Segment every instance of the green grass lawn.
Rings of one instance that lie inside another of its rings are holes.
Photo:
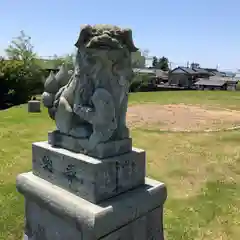
[[[218,240],[238,240],[240,236],[240,131],[235,131],[211,133],[179,133],[155,131],[143,128],[131,130],[135,146],[143,148],[147,151],[147,172],[149,176],[166,183],[168,190],[168,198],[165,205],[164,222],[166,239],[175,240],[207,239]],[[26,105],[0,111],[0,204],[1,208],[0,221],[0,240],[16,240],[21,239],[24,227],[24,206],[23,197],[16,190],[15,181],[17,174],[31,169],[31,142],[47,140],[47,132],[54,127],[54,123],[48,118],[46,110],[39,114],[28,114]],[[221,92],[189,91],[187,92],[160,92],[131,94],[130,99],[130,104],[152,102],[163,104],[185,103],[219,107],[240,110],[240,94],[236,92]]]

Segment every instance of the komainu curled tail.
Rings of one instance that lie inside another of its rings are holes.
[[[45,82],[44,87],[44,91],[42,95],[42,99],[44,106],[49,109],[48,110],[49,114],[52,119],[55,119],[55,115],[57,107],[60,97],[62,93],[69,81],[72,75],[72,73],[68,71],[65,65],[63,64],[60,69],[56,75],[51,71],[48,77]]]

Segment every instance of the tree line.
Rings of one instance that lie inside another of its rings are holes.
[[[31,37],[27,36],[22,30],[19,36],[11,41],[10,45],[5,50],[6,58],[0,56],[0,109],[2,109],[15,105],[21,104],[26,102],[31,99],[32,96],[42,93],[45,79],[48,74],[46,68],[49,68],[42,65],[45,63],[34,51],[34,47],[31,43]],[[64,63],[71,68],[73,67],[73,55],[68,55],[63,57],[59,57],[55,55],[55,56],[51,61],[51,68],[56,68],[60,65]]]
[[[73,69],[74,65],[74,53],[63,56],[54,55],[51,60],[42,59],[37,55],[31,42],[31,37],[25,34],[22,30],[19,36],[13,39],[10,44],[5,50],[6,58],[0,56],[0,109],[24,103],[31,99],[32,96],[42,93],[45,80],[49,73],[48,68],[55,69],[64,63],[68,69]],[[132,54],[132,68],[144,68],[145,66],[146,58],[148,58],[148,50],[143,50]],[[168,63],[168,59],[165,57],[158,58],[154,56],[152,64],[152,68],[160,69],[165,71],[169,71]],[[148,79],[147,75],[145,79]],[[50,64],[50,66],[46,65]]]
[[[160,58],[158,58],[155,56],[154,55],[152,62],[152,67],[158,69],[165,71],[169,71],[169,62],[168,58],[164,57],[164,56]]]

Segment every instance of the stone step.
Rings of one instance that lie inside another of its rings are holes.
[[[146,177],[146,184],[127,192],[103,202],[99,204],[94,204],[79,197],[40,178],[30,172],[22,174],[17,177],[17,188],[19,192],[23,194],[25,198],[26,234],[31,240],[36,239],[67,240],[65,239],[80,240],[145,240],[150,239],[163,240],[163,226],[162,222],[163,214],[163,205],[167,196],[166,188],[164,184]]]

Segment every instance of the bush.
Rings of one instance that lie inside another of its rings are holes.
[[[136,80],[132,81],[132,82],[129,89],[130,92],[138,92],[142,83],[140,82],[142,81]]]
[[[135,72],[134,77],[130,86],[130,92],[148,91],[152,91],[152,90],[154,87],[152,83],[151,84],[152,75],[148,74],[142,74],[136,73]]]
[[[24,103],[30,99],[33,95],[37,94],[43,90],[43,86],[42,75],[39,68],[33,63],[28,64],[24,64],[23,61],[15,60],[3,60],[3,58],[0,62],[0,108],[5,108],[9,106],[16,105]]]
[[[239,80],[236,86],[236,90],[239,91],[240,91],[240,83]]]

